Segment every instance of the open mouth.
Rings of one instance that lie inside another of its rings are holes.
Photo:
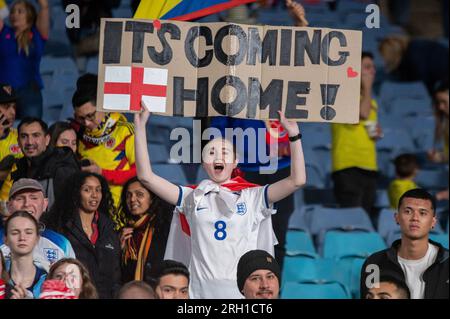
[[[224,164],[220,163],[215,163],[214,166],[214,172],[218,174],[222,173],[224,169]]]

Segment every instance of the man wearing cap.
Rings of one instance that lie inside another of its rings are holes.
[[[7,204],[8,213],[9,215],[17,211],[22,210],[28,211],[38,222],[48,205],[48,200],[45,196],[43,186],[37,180],[23,178],[17,181],[13,184],[9,194],[9,200]],[[39,242],[34,251],[34,259],[35,263],[48,271],[51,265],[62,258],[75,258],[75,254],[69,241],[64,236],[49,229],[45,229],[45,225],[40,222],[41,230]],[[0,249],[7,260],[10,256],[10,250],[4,243],[4,234],[3,229],[0,229]]]
[[[0,184],[6,179],[13,166],[16,159],[23,156],[20,148],[18,144],[18,135],[17,130],[13,127],[16,117],[16,106],[17,96],[12,87],[6,84],[0,84]]]
[[[281,280],[281,271],[278,263],[272,255],[262,250],[252,250],[242,256],[239,261],[237,269],[237,284],[240,292],[244,295],[246,299],[278,299]]]

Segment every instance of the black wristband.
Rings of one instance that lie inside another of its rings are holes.
[[[300,133],[294,136],[290,137],[289,136],[289,141],[291,142],[295,142],[296,140],[300,140],[302,138],[302,134]]]

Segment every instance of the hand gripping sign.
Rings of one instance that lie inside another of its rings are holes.
[[[361,54],[361,31],[320,28],[258,26],[221,23],[209,23],[205,24],[173,21],[118,19],[102,19],[101,26],[99,76],[97,108],[102,111],[139,112],[142,104],[151,111],[162,115],[192,117],[225,116],[264,120],[277,119],[279,110],[283,111],[287,118],[299,121],[357,123],[359,119]]]

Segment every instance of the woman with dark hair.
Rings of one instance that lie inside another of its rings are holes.
[[[80,172],[73,175],[66,185],[62,196],[58,198],[50,212],[49,219],[57,222],[55,228],[69,239],[77,257],[87,268],[97,289],[100,298],[112,298],[120,287],[121,275],[120,266],[121,252],[119,239],[110,216],[114,215],[114,206],[107,182],[102,176],[92,173]]]
[[[7,290],[6,297],[9,299],[28,299],[39,298],[41,287],[47,276],[47,272],[43,269],[35,265],[33,257],[33,250],[39,241],[40,236],[39,225],[37,221],[31,214],[26,211],[17,211],[10,216],[6,221],[4,230],[5,242],[10,249],[11,253],[10,258],[6,264],[6,270],[8,275]]]
[[[41,59],[44,53],[44,46],[49,34],[49,5],[48,0],[37,0],[40,8],[38,13],[34,6],[29,2],[25,0],[17,0],[12,4],[9,17],[11,26],[6,26],[1,18],[0,21],[0,71],[0,83],[8,83],[16,90],[19,97],[18,105],[17,109],[20,113],[19,118],[23,118],[27,116],[42,118],[42,97],[41,90],[43,87],[43,82],[39,71]]]
[[[76,155],[77,149],[77,135],[73,127],[67,122],[55,122],[49,129],[49,133],[51,138],[50,141],[50,145],[54,147],[69,147]]]
[[[139,181],[136,176],[125,183],[121,196],[121,209],[126,220],[127,226],[121,230],[121,245],[123,250],[122,263],[122,278],[124,283],[135,280],[148,280],[149,274],[155,266],[164,260],[164,255],[170,229],[173,207],[162,200],[149,190]]]
[[[71,289],[74,293],[77,299],[98,299],[98,294],[87,269],[79,260],[70,258],[66,258],[60,260],[51,266],[47,279],[54,280],[59,280],[64,281],[67,287]]]

